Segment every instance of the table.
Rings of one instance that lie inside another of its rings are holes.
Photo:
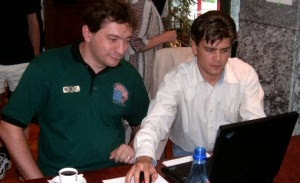
[[[290,142],[286,153],[280,169],[279,172],[275,178],[274,183],[300,183],[300,135],[296,136],[294,136],[292,137]]]
[[[286,153],[280,169],[278,174],[275,178],[274,183],[299,183],[300,181],[300,135],[292,137]],[[88,183],[99,183],[106,179],[115,178],[125,176],[127,172],[130,168],[132,166],[128,165],[124,165],[126,166],[122,166],[110,168],[99,170],[85,172],[83,173]],[[28,180],[24,182],[26,183],[48,183],[47,180],[51,178],[41,178],[40,179]],[[161,167],[164,166],[160,160],[157,167],[158,172],[170,182],[173,182],[164,176],[164,175],[160,170]]]

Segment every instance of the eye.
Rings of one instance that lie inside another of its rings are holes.
[[[109,40],[114,43],[115,42],[117,42],[117,39],[113,38],[110,38]]]
[[[210,53],[214,51],[215,50],[211,48],[207,48],[206,51]]]
[[[229,49],[222,49],[223,54],[224,53],[227,53],[231,50]]]

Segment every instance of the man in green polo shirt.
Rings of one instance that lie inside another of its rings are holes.
[[[25,72],[18,86],[6,107],[2,110],[2,120],[0,124],[0,134],[25,179],[32,179],[57,174],[59,169],[66,167],[74,167],[82,171],[114,166],[120,163],[133,163],[134,152],[131,144],[125,144],[125,132],[122,120],[126,119],[135,130],[139,128],[140,123],[146,114],[149,102],[148,96],[139,73],[126,61],[122,59],[127,49],[135,23],[134,17],[129,5],[118,1],[102,0],[92,4],[85,12],[83,18],[85,22],[82,28],[83,42],[61,48],[49,50],[33,60]],[[34,116],[38,116],[40,125],[39,150],[38,165],[34,160],[24,137],[23,129],[28,125]]]

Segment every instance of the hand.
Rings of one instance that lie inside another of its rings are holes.
[[[172,31],[167,31],[163,33],[163,35],[166,43],[167,42],[171,42],[176,41],[177,37],[177,35],[176,30],[170,30]]]
[[[141,170],[142,171],[144,172],[145,182],[145,183],[149,183],[150,177],[151,175],[152,181],[153,182],[155,182],[158,177],[158,174],[152,163],[152,158],[147,156],[141,156],[143,157],[139,157],[136,162],[131,168],[126,175],[125,183],[130,183],[132,178],[133,177],[134,177],[134,181],[135,183],[139,183],[139,178]]]
[[[125,163],[132,164],[134,163],[134,159],[135,153],[133,149],[130,145],[124,144],[121,145],[110,153],[110,159],[114,159],[116,163],[120,162]]]

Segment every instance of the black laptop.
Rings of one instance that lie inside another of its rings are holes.
[[[279,170],[288,145],[299,114],[296,112],[288,112],[290,113],[281,114],[258,119],[220,126],[218,131],[212,156],[207,161],[207,170],[209,177],[211,183],[272,183]],[[164,167],[160,170],[177,183],[183,183],[188,175],[192,162],[189,162],[168,167]]]

